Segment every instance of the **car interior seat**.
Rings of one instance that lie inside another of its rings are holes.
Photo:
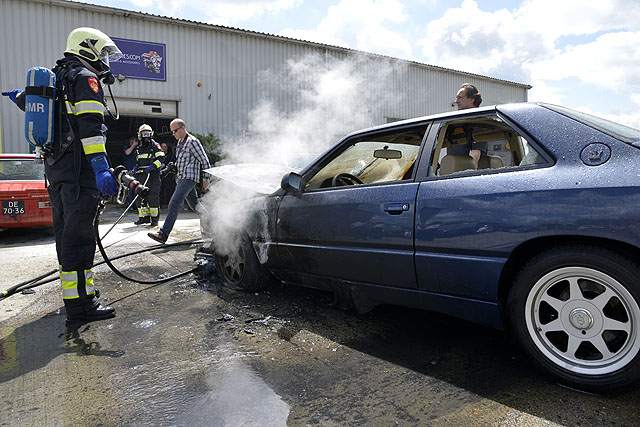
[[[440,162],[439,175],[448,175],[457,172],[470,169],[475,169],[475,161],[471,156],[467,155],[460,155],[448,154],[443,157]]]
[[[478,161],[478,165],[477,169],[495,169],[499,168],[504,167],[504,163],[502,159],[498,156],[488,155],[482,155]]]

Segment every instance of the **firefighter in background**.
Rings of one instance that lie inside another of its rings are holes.
[[[141,174],[138,180],[146,185],[150,190],[146,199],[142,200],[138,197],[136,204],[138,211],[138,219],[135,223],[136,225],[149,224],[153,226],[157,226],[159,221],[160,189],[161,185],[160,170],[162,166],[165,154],[158,143],[153,138],[153,131],[150,125],[144,124],[138,128],[138,136],[139,144],[137,148],[137,159],[136,174]]]
[[[101,80],[106,84],[112,84],[114,79],[109,67],[109,60],[117,60],[122,54],[113,41],[101,31],[91,28],[77,28],[68,35],[64,57],[58,61],[53,71],[56,75],[55,134],[53,149],[46,153],[45,172],[49,182],[48,191],[53,207],[53,221],[63,298],[68,321],[72,323],[107,319],[115,316],[115,310],[98,302],[92,271],[96,242],[93,223],[100,195],[115,196],[119,187],[110,172],[106,152],[106,127],[104,123],[105,101]],[[26,92],[16,89],[6,93],[24,112]]]

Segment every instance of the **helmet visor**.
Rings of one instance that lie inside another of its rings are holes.
[[[152,131],[144,130],[140,132],[140,137],[143,138],[151,138],[153,134]]]
[[[103,47],[99,55],[99,60],[107,67],[109,67],[109,61],[116,61],[123,57],[122,53],[117,46],[113,45],[108,45]]]

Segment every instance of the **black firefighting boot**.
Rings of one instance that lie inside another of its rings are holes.
[[[115,308],[108,306],[103,306],[93,297],[82,303],[75,301],[65,300],[65,307],[67,314],[67,322],[88,322],[108,319],[115,317]]]
[[[149,216],[145,216],[143,217],[139,217],[139,219],[133,223],[136,225],[151,224],[152,222],[150,217]]]
[[[155,216],[157,217],[151,217],[151,226],[157,226],[159,222],[159,216]]]

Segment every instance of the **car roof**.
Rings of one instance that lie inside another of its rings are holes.
[[[398,126],[415,124],[420,122],[466,115],[473,114],[480,114],[496,110],[497,105],[491,105],[489,106],[479,107],[471,109],[450,111],[436,114],[403,120],[375,126],[368,128],[358,130],[347,135],[342,139],[344,139],[353,135],[373,131],[383,130],[387,128],[394,128]],[[502,104],[500,105],[528,105],[533,106],[537,103],[523,102],[522,103]]]

